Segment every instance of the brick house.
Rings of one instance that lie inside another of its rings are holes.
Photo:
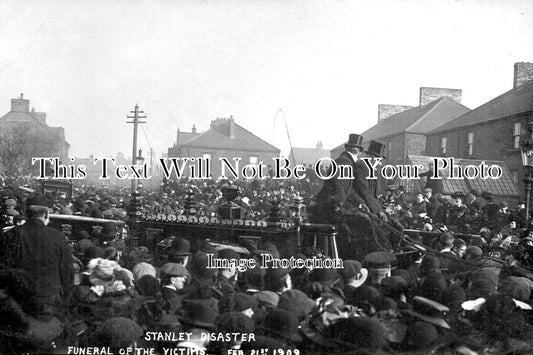
[[[366,146],[370,140],[376,140],[386,145],[387,164],[406,164],[408,155],[425,155],[427,133],[444,124],[453,120],[470,110],[460,103],[463,91],[456,89],[420,87],[419,106],[387,105],[378,105],[378,123],[366,131],[362,133],[364,138],[363,145]],[[344,150],[344,143],[331,150],[331,157],[335,158]]]
[[[63,127],[51,127],[46,122],[46,113],[42,112],[36,112],[34,108],[30,109],[30,101],[24,98],[22,93],[20,98],[11,99],[11,110],[0,118],[0,138],[2,141],[0,144],[0,153],[2,157],[0,164],[1,171],[8,174],[28,173],[31,168],[31,157],[58,157],[61,162],[67,162],[70,144],[65,140],[65,133]],[[17,162],[9,162],[10,156],[20,161]],[[10,153],[8,149],[17,149]]]
[[[290,152],[288,158],[291,162],[291,166],[295,166],[296,164],[300,164],[304,165],[307,169],[313,168],[315,164],[319,159],[331,156],[328,150],[323,148],[322,142],[318,141],[315,148],[309,148],[293,147]]]
[[[427,155],[504,161],[509,169],[514,182],[519,186],[519,191],[523,191],[523,181],[524,176],[521,159],[520,148],[520,141],[526,137],[531,137],[533,120],[533,63],[515,63],[514,68],[514,83],[512,89],[429,133],[426,142],[426,149]]]
[[[257,164],[261,162],[266,166],[272,165],[274,158],[279,157],[280,150],[255,135],[234,122],[233,116],[229,118],[221,118],[211,121],[210,128],[202,133],[198,133],[194,126],[191,132],[183,132],[178,129],[177,134],[176,141],[173,146],[168,149],[168,157],[191,158],[209,158],[211,161],[211,175],[214,179],[218,179],[221,175],[221,163],[218,158],[227,158],[234,165],[233,158],[241,158],[239,165],[242,170],[243,165],[252,164]]]

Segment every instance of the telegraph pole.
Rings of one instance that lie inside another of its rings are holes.
[[[127,123],[133,123],[134,128],[133,133],[133,140],[132,161],[132,165],[137,165],[137,136],[138,124],[146,123],[146,121],[139,121],[139,119],[145,119],[144,111],[140,110],[138,105],[136,103],[134,110],[129,112],[133,114],[133,116],[128,115],[127,118],[134,119],[131,121],[127,121]],[[132,193],[136,191],[137,183],[136,179],[132,179],[131,189]]]
[[[155,152],[153,148],[150,148],[149,153],[148,151],[148,155],[150,158],[150,175],[153,176],[153,159],[155,156]]]

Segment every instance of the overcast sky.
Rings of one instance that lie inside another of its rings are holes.
[[[46,111],[48,125],[65,127],[71,156],[112,155],[119,151],[131,156],[132,124],[126,124],[126,117],[137,103],[148,117],[146,123],[139,133],[139,145],[145,152],[151,146],[158,156],[174,143],[177,128],[189,132],[194,123],[200,132],[208,129],[211,120],[232,115],[237,123],[283,150],[287,148],[287,139],[279,109],[284,111],[293,146],[313,148],[320,139],[328,149],[346,141],[349,133],[360,133],[377,123],[377,104],[418,105],[419,86],[431,86],[463,89],[463,105],[474,108],[512,88],[513,64],[520,61],[533,61],[533,0],[430,1],[424,0],[352,1],[318,0],[118,1],[0,1],[0,116],[9,111],[11,99],[22,93],[38,111]]]

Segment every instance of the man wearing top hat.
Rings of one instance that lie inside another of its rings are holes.
[[[8,259],[2,258],[2,263],[9,267],[18,268],[28,272],[33,278],[36,290],[41,296],[52,304],[60,302],[62,297],[66,295],[68,290],[73,284],[73,259],[65,235],[56,229],[46,226],[50,223],[49,214],[50,203],[44,196],[38,195],[28,199],[26,211],[28,220],[24,225],[16,227],[3,236],[4,246],[7,250],[2,250],[3,253],[7,253]]]
[[[364,205],[373,213],[378,215],[382,219],[386,221],[387,217],[383,211],[378,199],[377,200],[378,188],[378,179],[367,179],[370,174],[369,168],[363,160],[359,160],[355,163],[353,187],[357,196],[364,201]],[[382,160],[386,158],[384,154],[385,145],[371,139],[368,149],[365,153],[367,158],[382,159]],[[373,160],[369,164],[374,165]],[[377,165],[381,165],[381,161],[380,163]]]
[[[365,201],[354,192],[354,179],[340,179],[337,175],[325,181],[321,189],[317,196],[317,207],[316,205],[317,222],[326,223],[337,223],[339,219],[342,210],[349,210],[359,208],[357,207]],[[336,165],[350,166],[352,171],[355,171],[355,166],[359,155],[363,150],[362,144],[363,136],[356,134],[350,134],[348,142],[345,145],[345,149],[335,161]]]

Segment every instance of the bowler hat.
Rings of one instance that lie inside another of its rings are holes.
[[[363,150],[362,144],[363,138],[364,137],[358,134],[351,134],[350,133],[348,142],[345,143],[345,147],[357,147]]]
[[[367,149],[366,153],[369,154],[373,156],[380,157],[386,160],[386,156],[384,155],[385,149],[385,144],[372,140],[371,140]]]
[[[174,256],[186,256],[191,255],[190,250],[190,242],[183,238],[179,237],[172,240],[170,248],[168,249],[168,253]]]
[[[114,223],[105,223],[101,231],[102,235],[109,236],[114,236],[117,232],[117,225]]]
[[[345,260],[343,264],[344,268],[340,270],[340,272],[345,282],[351,280],[352,280],[351,284],[355,287],[358,287],[363,284],[366,280],[368,276],[368,270],[362,267],[361,263],[355,260]]]
[[[209,264],[209,259],[207,253],[200,251],[194,255],[190,264],[190,271],[194,279],[199,283],[203,285],[214,285],[217,271],[215,268],[208,268]]]

